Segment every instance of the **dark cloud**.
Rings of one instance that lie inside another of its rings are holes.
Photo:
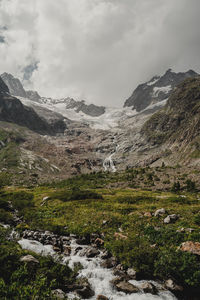
[[[32,75],[35,70],[37,70],[38,66],[37,68],[38,62],[33,62],[35,63],[30,64],[23,69],[24,74],[23,76],[23,80],[26,81],[30,80]]]
[[[200,0],[142,0],[42,0],[1,0],[0,5],[0,25],[8,28],[3,35],[6,39],[6,44],[1,46],[0,61],[1,69],[11,72],[15,75],[25,79],[31,79],[31,88],[35,88],[43,95],[58,97],[71,96],[83,98],[95,103],[114,106],[123,104],[124,99],[129,96],[138,83],[147,80],[156,74],[162,73],[170,67],[175,70],[182,71],[189,69],[200,71],[199,61],[200,45],[199,17],[200,5]],[[39,61],[36,68],[34,65],[35,61]]]
[[[5,38],[2,36],[0,36],[0,43],[5,43]]]

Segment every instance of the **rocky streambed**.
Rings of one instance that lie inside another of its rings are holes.
[[[59,260],[63,264],[68,263],[71,268],[74,268],[77,264],[81,265],[78,277],[78,282],[66,287],[65,291],[57,290],[52,292],[59,298],[69,297],[67,299],[77,299],[77,296],[83,299],[100,300],[104,300],[108,299],[113,300],[160,300],[173,300],[177,298],[163,285],[153,281],[137,280],[137,274],[134,269],[124,269],[122,265],[118,262],[116,258],[111,256],[111,254],[103,248],[103,241],[100,236],[95,234],[91,235],[87,238],[80,238],[74,235],[64,236],[56,235],[48,231],[43,232],[39,231],[24,230],[18,242],[23,249],[30,250],[38,254],[46,256],[48,255],[52,256],[55,260]]]

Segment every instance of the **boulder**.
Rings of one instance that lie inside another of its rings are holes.
[[[31,255],[27,255],[20,258],[20,260],[21,262],[25,262],[30,263],[39,264],[39,262],[36,258]]]
[[[183,287],[179,285],[178,285],[171,279],[169,279],[165,281],[165,288],[166,288],[172,291],[173,292],[181,292],[183,291]]]
[[[109,300],[109,298],[107,298],[107,297],[102,295],[98,295],[96,299],[97,300]]]
[[[71,247],[69,246],[64,245],[63,247],[63,251],[64,255],[69,256],[70,256],[71,252]]]
[[[106,250],[104,250],[101,256],[101,259],[107,259],[111,257],[112,256],[110,252]]]
[[[104,240],[103,240],[99,238],[97,238],[94,243],[96,247],[100,248],[101,247],[104,245]]]
[[[153,284],[149,282],[144,282],[146,283],[142,283],[140,287],[144,292],[145,293],[150,293],[156,295],[158,293],[157,288]]]
[[[171,214],[173,215],[168,215],[164,220],[164,224],[168,224],[173,223],[178,220],[179,216],[175,214]]]
[[[155,217],[159,216],[158,217],[163,215],[166,214],[166,210],[163,208],[156,210],[154,214]]]
[[[128,294],[135,293],[139,292],[139,289],[137,287],[126,281],[122,281],[118,283],[115,286],[117,290]]]
[[[185,252],[188,252],[193,254],[200,255],[200,243],[198,242],[186,241],[188,242],[183,242],[180,247],[180,251],[181,250]]]
[[[110,258],[105,260],[101,265],[101,267],[105,268],[109,268],[107,269],[115,267],[117,265],[117,261],[116,258],[112,257]]]
[[[60,289],[55,289],[57,290],[52,290],[51,292],[52,296],[58,299],[64,299],[66,296],[64,292]]]
[[[91,258],[95,257],[100,254],[99,250],[98,250],[94,248],[90,248],[86,251],[86,256],[89,258]]]
[[[136,279],[136,272],[133,268],[129,268],[127,271],[127,274],[129,278],[133,280]]]

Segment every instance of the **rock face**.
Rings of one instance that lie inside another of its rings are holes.
[[[0,93],[9,93],[9,91],[8,87],[4,82],[0,76]]]
[[[40,102],[39,101],[41,98],[39,94],[37,93],[39,92],[28,90],[30,91],[26,91],[26,97],[31,100],[36,102]]]
[[[24,88],[20,80],[12,75],[8,73],[3,73],[0,77],[7,86],[11,95],[18,97],[22,97],[27,98],[33,101],[38,102],[41,98],[39,94],[35,91],[30,91],[32,90],[26,91]]]
[[[8,86],[9,91],[11,95],[16,96],[22,97],[26,97],[26,92],[23,87],[19,79],[15,77],[8,73],[3,73],[1,76],[1,77],[6,85]]]
[[[105,107],[101,106],[99,106],[92,104],[86,104],[86,102],[84,100],[80,101],[75,101],[74,99],[70,98],[66,99],[68,100],[66,105],[66,109],[74,109],[77,111],[75,112],[80,112],[80,111],[88,115],[93,117],[97,117],[105,113]]]
[[[8,94],[3,94],[2,92],[0,95],[0,121],[2,121],[14,123],[21,126],[24,126],[38,133],[43,134],[47,134],[52,135],[56,134],[57,125],[56,127],[52,126],[45,121],[44,119],[40,118],[34,110],[30,108],[23,105],[18,99],[13,97]],[[65,127],[64,123],[62,127]]]
[[[150,105],[164,100],[168,98],[174,90],[177,85],[187,78],[199,76],[198,75],[195,71],[189,70],[188,72],[182,73],[175,73],[170,69],[162,76],[154,76],[150,81],[143,84],[140,84],[134,91],[130,98],[128,98],[125,102],[124,107],[132,107],[132,109],[136,109],[136,111],[140,111],[144,109]]]
[[[142,129],[143,134],[147,137],[147,141],[155,145],[163,144],[164,142],[177,143],[182,143],[187,144],[193,141],[200,133],[200,75],[199,77],[191,78],[186,80],[180,84],[170,97],[165,107],[161,110],[152,116],[145,124]]]

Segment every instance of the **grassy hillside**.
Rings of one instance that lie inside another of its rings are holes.
[[[138,278],[154,278],[163,280],[171,278],[186,288],[199,288],[200,276],[200,256],[181,251],[179,247],[182,243],[187,241],[200,242],[200,234],[199,230],[200,222],[200,193],[194,183],[190,180],[182,187],[175,182],[168,191],[154,191],[150,189],[138,189],[128,186],[122,186],[128,176],[132,177],[137,170],[128,170],[124,173],[111,174],[101,173],[75,177],[62,182],[54,183],[33,188],[4,188],[0,195],[0,222],[13,224],[12,215],[9,209],[8,200],[12,202],[14,206],[24,218],[24,222],[16,227],[21,231],[28,228],[35,230],[49,230],[59,234],[73,233],[79,236],[89,237],[93,233],[99,233],[104,241],[104,246],[126,267],[134,267],[138,274]],[[170,214],[175,214],[179,217],[174,223],[164,224],[163,220]],[[162,208],[167,211],[161,216],[154,216],[155,211]],[[1,246],[2,251],[11,247],[5,240]],[[19,250],[18,246],[14,251],[16,256]],[[148,179],[152,181],[152,175],[147,175]],[[45,202],[43,197],[48,197]],[[167,169],[163,168],[163,174]],[[144,174],[148,171],[144,169]],[[5,281],[3,276],[1,280]]]

